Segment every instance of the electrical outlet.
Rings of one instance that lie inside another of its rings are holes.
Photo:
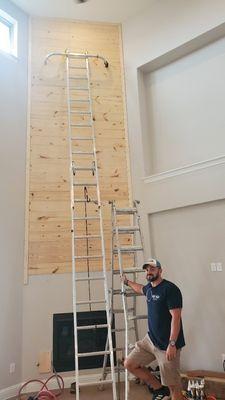
[[[223,353],[221,354],[222,362],[222,367],[225,372],[225,354]]]
[[[211,270],[212,272],[216,272],[217,271],[217,267],[216,263],[212,262],[214,263],[211,263]]]
[[[10,374],[14,373],[15,371],[16,365],[13,361],[13,363],[10,363],[10,367],[9,370]]]
[[[222,263],[220,262],[218,263],[217,264],[217,271],[220,272],[222,271]]]

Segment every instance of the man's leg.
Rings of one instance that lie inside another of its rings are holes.
[[[146,367],[142,366],[131,359],[127,358],[124,362],[124,367],[130,372],[137,377],[145,382],[149,385],[151,385],[154,390],[158,389],[162,386],[159,380],[152,375],[151,373]]]
[[[166,351],[163,351],[159,349],[156,349],[155,353],[157,361],[158,361],[160,370],[161,380],[163,384],[169,387],[172,400],[184,400],[185,398],[182,394],[181,384],[180,371],[179,373],[180,367],[180,350],[177,350],[177,354],[175,359],[169,362],[166,358]]]
[[[159,380],[153,376],[149,370],[144,366],[151,363],[157,357],[153,354],[154,350],[154,346],[150,340],[147,334],[144,339],[136,343],[135,348],[129,355],[124,362],[124,367],[134,375],[142,380],[148,385],[150,385],[153,390],[153,400],[164,400],[169,399],[169,388],[163,386]]]
[[[169,386],[170,391],[172,400],[186,400],[186,398],[182,393],[181,388],[180,386],[176,386],[172,385],[173,386]]]

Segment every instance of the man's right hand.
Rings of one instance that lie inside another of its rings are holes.
[[[123,274],[121,277],[121,283],[122,281],[124,285],[129,286],[128,284],[128,280],[126,276],[126,275]]]

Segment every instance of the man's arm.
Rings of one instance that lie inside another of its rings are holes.
[[[180,331],[181,321],[181,313],[182,309],[180,308],[175,308],[177,309],[173,309],[169,310],[170,313],[172,317],[171,322],[170,341],[172,340],[176,342],[177,339]],[[175,358],[177,349],[176,350],[176,346],[171,346],[169,343],[166,353],[167,359],[170,361]]]
[[[121,279],[123,281],[124,285],[128,286],[137,293],[142,294],[143,294],[143,291],[142,290],[144,285],[131,281],[127,279],[126,275],[123,275]]]

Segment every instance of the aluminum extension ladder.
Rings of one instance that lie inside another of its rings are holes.
[[[134,346],[131,339],[131,332],[133,331],[133,338],[135,342],[139,340],[138,324],[138,320],[147,319],[147,314],[141,315],[137,313],[137,296],[142,296],[136,293],[131,289],[125,286],[120,279],[120,289],[115,288],[115,280],[118,275],[128,274],[132,276],[131,280],[136,281],[138,273],[143,273],[143,269],[136,266],[142,265],[145,258],[143,241],[140,223],[140,217],[138,211],[138,201],[133,201],[133,207],[125,208],[117,208],[115,202],[112,202],[112,240],[111,263],[111,279],[112,285],[111,289],[110,310],[111,319],[118,313],[124,316],[124,328],[115,328],[115,333],[124,332],[124,341],[123,354],[125,359]],[[124,399],[129,400],[129,375],[127,370],[124,370],[123,363],[119,362],[117,368],[118,376],[122,370],[125,375],[125,392]],[[120,216],[130,216],[130,225],[122,226],[118,220]],[[122,308],[116,309],[115,306],[115,296],[119,296],[122,296]],[[103,366],[102,381],[104,382],[107,376],[106,357],[105,355]],[[122,244],[123,238],[129,238],[129,244]],[[131,255],[132,260],[123,260],[127,255]],[[130,298],[132,304],[128,304],[128,298]],[[125,263],[129,263],[129,267],[125,266]],[[119,391],[118,392],[118,398],[120,398]]]
[[[98,170],[97,165],[95,132],[93,120],[92,103],[90,87],[90,73],[89,58],[98,58],[103,60],[105,67],[108,68],[108,62],[102,57],[95,55],[72,53],[51,53],[46,58],[56,55],[64,56],[66,60],[66,75],[68,126],[69,158],[70,170],[71,227],[72,251],[72,276],[73,298],[74,331],[75,365],[76,400],[80,398],[80,386],[98,385],[100,378],[94,381],[80,382],[79,359],[83,357],[108,355],[110,359],[110,379],[105,380],[105,384],[112,383],[112,394],[113,400],[117,399],[112,338],[109,308],[109,296],[106,272],[106,262],[102,213],[100,195]],[[80,352],[78,342],[78,331],[83,330],[102,329],[107,329],[109,349],[95,352]],[[77,326],[77,310],[83,306],[91,308],[95,304],[100,304],[105,310],[107,323],[97,325]],[[104,289],[104,298],[100,299],[91,298],[91,285],[93,281],[102,281]],[[78,297],[78,286],[79,282],[86,282],[88,286],[88,299],[82,301]],[[98,262],[98,266],[101,265],[101,274],[92,274],[91,266],[92,262]],[[85,276],[77,278],[78,266],[85,265],[86,269]],[[90,246],[91,240],[94,245]]]

